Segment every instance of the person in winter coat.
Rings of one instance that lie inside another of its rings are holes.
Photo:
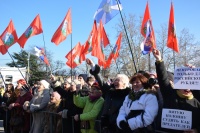
[[[26,112],[23,108],[23,105],[25,101],[30,101],[32,99],[32,95],[30,91],[29,92],[30,88],[30,86],[29,88],[26,84],[22,86],[21,85],[20,91],[20,95],[15,102],[10,104],[8,108],[9,109],[11,110],[12,108],[12,115],[10,123],[11,127],[11,129],[12,133],[19,133],[23,132],[24,133],[28,133],[30,129],[30,114]],[[16,125],[13,123],[12,123],[12,119],[16,117],[21,117],[21,120],[23,120],[23,123],[20,124],[20,123]],[[15,125],[11,125],[13,124]]]
[[[162,122],[162,117],[160,121],[161,123],[161,127],[159,130],[166,132],[175,133],[196,133],[200,132],[200,126],[199,122],[200,118],[200,103],[193,95],[192,91],[189,89],[174,89],[173,84],[173,75],[171,72],[167,71],[165,67],[164,62],[162,59],[160,51],[156,49],[154,49],[153,52],[153,54],[156,60],[155,65],[156,66],[157,78],[160,86],[160,90],[162,94],[163,98],[163,110],[166,109],[170,110],[170,109],[187,111],[191,112],[192,114],[191,118],[192,118],[191,124],[191,128],[182,130],[165,128],[162,126],[164,122]]]
[[[110,85],[109,85],[101,80],[100,75],[99,77],[100,68],[99,66],[94,64],[90,59],[87,59],[86,61],[89,66],[90,64],[91,68],[90,73],[94,76],[97,82],[98,82],[103,93],[103,96],[105,100],[103,107],[101,111],[100,118],[99,118],[101,122],[101,127],[97,126],[100,124],[97,122],[96,123],[96,130],[101,130],[98,128],[101,128],[102,133],[106,132],[109,133],[116,133],[120,132],[118,127],[117,126],[116,121],[119,111],[119,110],[122,105],[125,98],[129,93],[130,92],[130,88],[128,86],[129,82],[129,78],[124,74],[118,74],[114,79],[112,84]]]
[[[89,92],[89,96],[81,97],[80,94],[74,95],[73,98],[74,104],[78,107],[83,108],[83,112],[81,114],[77,114],[74,116],[74,120],[76,121],[80,121],[81,123],[81,133],[97,133],[94,129],[95,121],[103,105],[104,101],[105,100],[101,97],[102,95],[102,93],[99,86],[93,84],[92,88],[91,86],[91,91]]]
[[[46,108],[50,100],[49,85],[49,83],[45,80],[41,80],[38,84],[38,90],[37,94],[35,94],[30,102],[26,101],[24,104],[24,109],[30,111],[32,114],[33,119],[30,131],[29,133],[43,133],[44,127],[44,120],[45,118],[44,113],[40,112],[41,111],[45,111]]]
[[[76,106],[73,101],[73,96],[76,92],[77,87],[80,86],[80,82],[78,80],[74,80],[72,81],[71,79],[67,79],[64,83],[64,90],[62,87],[58,86],[53,89],[58,92],[61,96],[62,97],[62,101],[57,111],[60,116],[62,116],[62,122],[58,123],[57,128],[58,129],[62,129],[64,133],[65,132],[76,133],[80,133],[80,122],[78,121],[74,121],[73,116],[77,114],[81,114],[82,113],[82,109]]]
[[[61,97],[59,93],[55,91],[51,94],[50,101],[51,102],[49,102],[47,107],[46,110],[47,113],[45,113],[45,119],[44,124],[45,122],[44,132],[42,133],[51,133],[51,128],[53,133],[57,133],[56,131],[57,129],[56,128],[59,117],[58,119],[58,115],[55,115],[56,112],[57,114],[57,110],[59,106],[61,99]],[[53,112],[54,114],[52,114]]]
[[[6,112],[4,116],[6,116],[2,119],[4,120],[3,122],[4,128],[6,133],[10,133],[10,119],[12,116],[12,110],[7,109],[11,103],[14,103],[20,95],[20,90],[22,86],[26,84],[26,81],[24,79],[20,79],[17,81],[17,85],[14,90],[15,91],[12,91],[14,87],[11,84],[7,86],[9,87],[3,97],[3,100],[5,104],[3,105]],[[7,116],[7,120],[6,122],[6,118]]]
[[[158,111],[158,102],[153,90],[149,89],[148,80],[146,77],[141,74],[137,74],[133,76],[132,76],[130,80],[130,84],[132,84],[132,91],[126,97],[119,111],[119,113],[117,119],[117,126],[121,129],[123,133],[133,133],[131,132],[138,133],[149,132],[153,132],[151,128],[152,128],[151,124],[153,123]]]

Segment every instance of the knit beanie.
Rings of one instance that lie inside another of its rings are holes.
[[[87,74],[81,74],[77,77],[82,77],[83,78],[86,83],[87,81],[87,76],[88,78]]]
[[[40,83],[46,88],[44,89],[49,89],[49,83],[45,80],[41,80]]]

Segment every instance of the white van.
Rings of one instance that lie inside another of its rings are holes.
[[[24,79],[25,78],[26,80],[26,75],[27,71],[26,67],[22,68],[10,67],[0,67],[0,71],[1,77],[0,75],[1,80],[2,81],[0,81],[2,85],[6,86],[7,84],[11,83],[15,86],[17,85],[17,81],[20,79]]]

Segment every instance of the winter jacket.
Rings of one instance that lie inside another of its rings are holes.
[[[136,129],[145,127],[151,124],[154,120],[157,114],[158,110],[158,103],[157,99],[155,95],[150,93],[145,93],[137,100],[132,101],[134,100],[129,99],[129,95],[128,97],[127,95],[119,111],[119,114],[117,118],[117,125],[120,129],[121,128],[119,123],[122,121],[127,121],[129,126],[131,130],[135,130]],[[131,111],[135,111],[136,110],[144,110],[144,112],[137,115],[128,119],[127,118],[127,117]]]
[[[163,61],[159,61],[155,63],[156,67],[157,76],[160,88],[161,94],[162,92],[163,100],[163,108],[170,109],[177,109],[181,110],[190,111],[192,112],[192,129],[197,129],[199,133],[200,131],[200,126],[199,122],[200,116],[200,103],[196,98],[190,99],[182,98],[177,95],[176,91],[171,85],[169,81],[167,72]],[[173,129],[169,129],[161,128],[161,126],[159,130],[160,130],[172,133],[182,133],[183,131]]]
[[[18,130],[18,131],[21,131],[22,130],[22,131],[29,131],[30,130],[30,113],[27,113],[26,111],[23,110],[23,105],[25,101],[30,101],[32,99],[32,94],[30,92],[25,93],[23,96],[19,96],[16,101],[15,101],[14,106],[12,110],[15,110],[12,112],[12,114],[11,113],[12,117],[14,117],[14,115],[18,115],[22,117],[24,121],[27,121],[24,123],[22,127],[19,126],[19,127],[11,127],[11,128],[14,128],[14,130]],[[14,114],[13,116],[12,114]]]
[[[44,113],[40,112],[41,111],[45,111],[46,108],[50,100],[50,96],[49,89],[45,89],[39,92],[35,95],[33,97],[31,101],[30,102],[30,110],[32,114],[33,118],[32,124],[31,126],[30,133],[43,133],[44,127],[44,120],[45,116],[44,118]]]
[[[99,120],[100,118],[101,120],[101,125],[104,129],[104,127],[108,128],[108,130],[112,130],[112,132],[116,132],[116,131],[118,128],[116,122],[117,117],[119,112],[119,110],[122,105],[125,98],[129,93],[131,89],[130,88],[120,89],[115,89],[113,85],[108,85],[107,83],[103,82],[102,81],[99,75],[99,71],[100,67],[97,65],[95,65],[95,69],[94,71],[90,70],[90,72],[95,78],[97,82],[98,82],[103,93],[103,96],[105,100]],[[98,126],[97,129],[99,128]]]
[[[95,121],[103,105],[104,101],[105,100],[101,97],[98,99],[92,102],[89,100],[89,96],[82,97],[79,95],[74,95],[73,100],[74,100],[74,104],[79,107],[82,108],[83,108],[83,112],[84,113],[80,114],[80,121],[89,121],[90,127],[90,129],[81,129],[81,132],[84,133],[97,133],[94,129]]]
[[[67,91],[62,88],[59,86],[53,89],[58,92],[61,96],[62,99],[58,109],[57,112],[63,111],[64,109],[67,110],[67,117],[62,119],[64,125],[63,130],[65,132],[73,132],[74,129],[74,133],[80,133],[80,122],[77,122],[72,119],[73,116],[77,114],[81,114],[82,112],[82,108],[77,107],[74,103],[73,100],[73,96],[75,92],[73,92]],[[58,127],[62,127],[62,125],[57,125]],[[63,123],[58,123],[61,124]],[[71,124],[74,123],[73,125]]]

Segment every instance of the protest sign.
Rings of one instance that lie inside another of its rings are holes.
[[[200,90],[200,86],[199,88],[200,82],[200,68],[193,68],[184,67],[180,68],[176,68],[174,72],[174,88],[177,89],[187,89]]]
[[[174,109],[164,109],[162,110],[162,114],[161,127],[164,128],[179,130],[182,130],[191,129],[192,123],[192,113],[193,112],[189,111]]]

